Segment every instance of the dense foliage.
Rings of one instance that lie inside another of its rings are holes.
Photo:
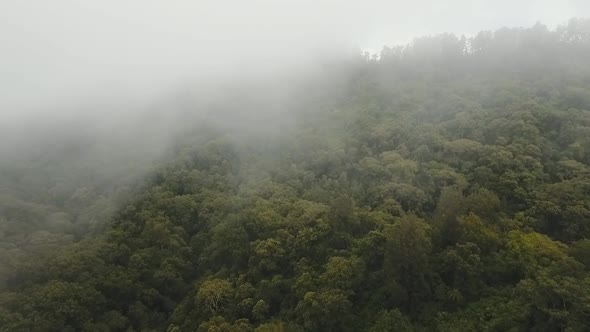
[[[223,132],[195,133],[176,147],[166,165],[153,172],[98,235],[61,247],[32,265],[22,262],[0,296],[0,325],[3,331],[550,331],[585,331],[590,322],[590,21],[574,20],[552,32],[540,25],[527,29],[504,29],[469,39],[446,35],[419,39],[404,48],[384,49],[379,59],[366,57],[351,64],[346,80],[339,83],[337,93],[310,95],[295,117],[296,125],[274,139],[237,139]],[[46,218],[51,214],[32,205],[22,205],[20,210]],[[2,209],[4,229],[16,217]],[[74,197],[87,197],[81,188]]]

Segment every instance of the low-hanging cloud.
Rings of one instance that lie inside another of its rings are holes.
[[[508,25],[530,25],[538,21],[553,25],[563,22],[572,16],[590,15],[590,4],[582,0],[560,1],[478,1],[456,0],[443,3],[423,0],[410,1],[262,0],[243,1],[229,0],[172,1],[152,0],[57,0],[53,1],[29,0],[7,0],[0,3],[0,92],[0,121],[4,123],[36,117],[42,114],[54,116],[80,112],[95,112],[99,106],[107,115],[117,115],[125,108],[137,107],[172,92],[187,81],[205,84],[257,74],[300,70],[317,59],[346,53],[359,47],[375,50],[385,44],[404,43],[419,35],[447,32],[472,34],[481,29],[490,29]],[[98,106],[89,107],[89,100]]]

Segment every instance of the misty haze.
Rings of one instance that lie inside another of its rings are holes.
[[[0,331],[163,331],[170,332],[373,331],[590,331],[590,3],[581,0],[471,1],[299,0],[144,1],[7,0],[0,3]]]

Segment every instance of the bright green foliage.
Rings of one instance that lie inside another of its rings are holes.
[[[197,301],[209,311],[213,313],[222,312],[225,308],[233,294],[233,289],[231,283],[225,280],[217,279],[203,281],[205,282],[200,286],[197,293]]]

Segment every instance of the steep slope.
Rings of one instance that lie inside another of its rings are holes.
[[[481,34],[468,40],[445,35],[419,40],[404,49],[385,49],[379,60],[361,60],[334,93],[308,99],[294,115],[294,125],[280,135],[248,137],[227,133],[195,133],[182,139],[165,166],[151,173],[99,236],[66,246],[43,262],[22,267],[0,298],[0,325],[4,331],[421,331],[585,330],[590,322],[590,73],[589,21],[575,21],[552,32],[539,26]]]

